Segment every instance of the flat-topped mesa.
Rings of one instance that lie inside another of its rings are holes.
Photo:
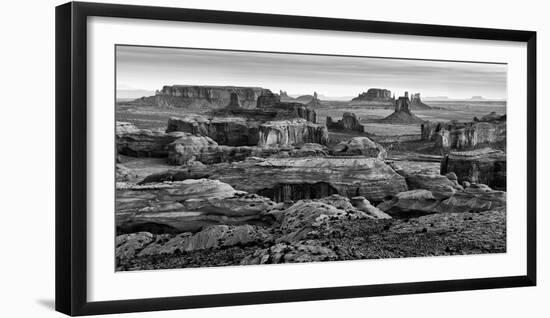
[[[158,90],[154,96],[143,97],[132,102],[134,104],[139,104],[163,107],[178,107],[192,109],[203,110],[223,108],[230,104],[231,94],[235,93],[238,97],[240,104],[243,108],[255,108],[258,97],[271,91],[258,87],[217,86],[183,85],[173,85],[171,86],[165,86],[160,90]]]
[[[465,123],[451,122],[426,122],[421,125],[421,139],[424,140],[434,141],[434,147],[441,149],[455,149],[457,150],[472,149],[482,146],[496,144],[501,146],[505,146],[506,140],[506,115],[498,117],[498,116],[483,117],[488,121],[477,121]]]
[[[410,108],[413,110],[427,110],[431,109],[431,107],[423,103],[420,96],[420,93],[416,93],[411,95],[411,99]]]
[[[360,119],[353,113],[345,112],[341,120],[334,121],[330,116],[327,116],[326,125],[328,129],[341,130],[351,130],[360,132],[364,132],[364,126],[360,124]]]
[[[360,93],[357,97],[353,98],[352,101],[368,101],[389,102],[393,101],[393,99],[391,95],[391,91],[386,89],[373,88],[369,88],[367,92]]]
[[[297,102],[282,102],[280,96],[271,92],[272,91],[267,91],[258,97],[257,104],[257,112],[269,112],[267,111],[275,112],[275,117],[272,118],[273,120],[280,119],[303,118],[313,123],[316,123],[316,114],[314,110],[301,103]]]

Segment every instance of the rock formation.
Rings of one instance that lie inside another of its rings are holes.
[[[168,154],[168,145],[182,137],[186,137],[186,134],[179,132],[165,133],[161,131],[153,131],[145,129],[139,129],[130,123],[124,122],[116,122],[116,145],[118,154],[126,155],[136,157],[166,157]]]
[[[301,118],[288,120],[270,121],[265,122],[247,118],[239,117],[214,117],[210,118],[198,115],[186,115],[179,118],[170,118],[168,122],[167,132],[180,131],[210,137],[220,145],[239,146],[291,145],[303,143],[318,143],[323,145],[327,143],[328,139],[328,133],[326,126],[316,124]]]
[[[292,145],[306,143],[315,143],[325,145],[328,143],[328,131],[325,125],[314,124],[303,119],[293,119],[295,120],[274,121],[268,122],[260,125],[259,130],[259,146],[281,145]]]
[[[236,190],[228,184],[216,180],[198,179],[172,182],[154,183],[143,185],[131,185],[117,184],[116,221],[117,231],[125,233],[144,231],[155,233],[171,233],[196,232],[208,225],[216,224],[237,225],[270,222],[269,218],[265,218],[262,213],[278,205],[266,198]]]
[[[350,157],[345,158],[333,157],[313,157],[309,158],[250,158],[245,161],[215,164],[199,170],[210,178],[230,185],[236,189],[265,196],[279,202],[295,200],[319,198],[334,194],[339,194],[347,197],[364,196],[368,201],[380,202],[387,196],[408,190],[405,178],[397,173],[382,161],[376,158]],[[188,178],[185,172],[179,179],[177,170],[170,173],[171,179],[175,181]],[[157,180],[152,177],[148,180]]]
[[[321,106],[321,102],[316,91],[313,95],[311,101],[309,101],[306,105],[309,107],[314,108],[319,107]]]
[[[343,141],[338,144],[331,149],[331,154],[337,156],[364,156],[382,159],[383,160],[386,158],[387,154],[386,150],[382,146],[366,137],[355,137],[347,141]]]
[[[482,187],[478,188],[474,186],[466,189],[454,192],[449,192],[447,197],[438,197],[428,190],[420,189],[406,191],[387,199],[382,203],[377,206],[377,208],[393,216],[412,216],[420,214],[441,213],[456,213],[489,211],[497,209],[504,209],[506,206],[506,192],[499,191],[488,189]]]
[[[255,108],[259,96],[270,93],[269,90],[257,87],[212,86],[176,85],[171,86],[164,86],[155,96],[143,97],[132,102],[133,104],[148,105],[163,107],[179,107],[198,110],[222,108],[230,104],[231,94],[234,93],[238,96],[239,101],[243,108]]]
[[[327,116],[326,125],[328,129],[341,130],[350,130],[357,131],[363,133],[364,131],[364,126],[360,124],[360,119],[353,113],[345,112],[341,120],[335,121],[329,116]]]
[[[494,189],[506,190],[506,154],[501,151],[488,148],[484,148],[471,151],[456,152],[452,152],[445,156],[441,163],[441,174],[446,174],[452,172],[456,174],[459,182],[479,183],[486,184]]]
[[[441,149],[454,149],[458,150],[471,149],[486,145],[499,144],[505,147],[506,135],[506,120],[502,116],[484,121],[477,121],[465,123],[451,122],[444,123],[436,122],[426,122],[421,125],[421,140],[427,140],[434,141],[434,147]]]
[[[410,124],[423,123],[424,121],[415,115],[411,111],[411,102],[408,96],[408,92],[405,92],[405,95],[398,98],[395,102],[395,108],[394,113],[385,118],[379,121],[383,123],[396,124]]]
[[[205,164],[211,164],[227,162],[242,161],[249,157],[305,157],[328,156],[328,150],[325,146],[315,143],[306,143],[298,145],[276,145],[267,147],[263,146],[240,146],[236,147],[228,146],[210,146],[202,148],[195,148],[183,147],[178,144],[173,146],[169,144],[168,153],[168,163],[175,165],[186,165],[195,161]]]
[[[391,91],[384,89],[375,88],[371,88],[366,92],[360,93],[359,95],[351,100],[351,104],[355,104],[368,103],[366,104],[372,103],[389,104],[387,105],[393,104],[394,100],[391,95]]]
[[[420,93],[416,93],[411,95],[411,99],[410,106],[411,110],[427,110],[432,109],[431,107],[422,102],[420,95]]]

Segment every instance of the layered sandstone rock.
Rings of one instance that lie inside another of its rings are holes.
[[[337,156],[364,156],[382,159],[382,160],[386,158],[387,154],[386,150],[382,146],[366,137],[355,137],[347,141],[343,141],[338,144],[331,149],[331,154]]]
[[[384,197],[408,190],[404,177],[398,174],[381,160],[375,158],[351,157],[313,157],[309,158],[250,158],[244,161],[211,165],[199,171],[211,178],[231,185],[236,189],[252,193],[257,193],[278,202],[293,200],[320,198],[333,194],[338,194],[348,197],[362,196],[371,201],[382,201]],[[178,180],[178,173],[175,171],[170,173],[172,180]],[[180,178],[186,178],[186,174],[182,174]]]
[[[259,146],[281,145],[290,145],[306,143],[317,143],[325,146],[328,142],[328,132],[325,125],[314,124],[303,119],[293,119],[295,120],[275,121],[268,122],[260,125],[259,130]]]
[[[501,151],[488,148],[484,148],[470,151],[456,152],[452,152],[444,157],[441,163],[441,173],[446,174],[452,172],[457,176],[458,182],[482,183],[496,189],[506,190],[506,154]]]
[[[229,185],[216,180],[198,179],[173,182],[153,183],[144,185],[122,184],[117,184],[116,221],[117,231],[125,233],[144,231],[155,233],[171,233],[196,232],[209,225],[222,224],[232,225],[247,224],[261,224],[271,222],[271,218],[267,218],[262,214],[266,211],[278,207],[275,203],[264,197],[237,191]]]
[[[442,149],[458,149],[456,150],[470,149],[489,144],[504,143],[506,139],[506,120],[501,120],[502,116],[497,119],[493,118],[492,120],[464,123],[451,122],[445,123],[428,122],[421,125],[421,139],[434,141],[435,147]]]
[[[146,129],[139,129],[130,123],[124,122],[116,122],[116,145],[118,154],[126,155],[136,157],[166,157],[168,154],[168,145],[178,139],[186,135],[178,132],[170,133],[165,133],[161,131],[153,131]]]
[[[235,117],[210,118],[200,115],[186,115],[178,118],[173,117],[169,119],[166,131],[169,132],[179,131],[209,137],[221,145],[238,146],[250,146],[258,144],[259,130],[260,122],[253,120],[248,120],[247,118]]]
[[[393,216],[414,216],[419,214],[442,213],[479,212],[506,208],[506,192],[493,190],[487,187],[481,187],[473,186],[460,191],[449,192],[447,196],[438,196],[429,190],[421,189],[412,190],[400,193],[386,200],[376,207]]]
[[[341,120],[334,121],[329,115],[326,120],[326,125],[328,129],[343,130],[351,130],[360,132],[364,132],[364,126],[360,124],[360,119],[353,113],[345,112]]]
[[[170,164],[179,165],[187,165],[193,162],[200,162],[204,164],[211,164],[227,162],[241,161],[245,160],[249,157],[278,157],[282,158],[287,157],[299,157],[328,156],[328,150],[325,146],[315,143],[304,143],[306,144],[294,145],[253,146],[241,146],[237,147],[227,146],[210,146],[202,148],[194,149],[187,148],[177,145],[173,147],[169,147],[168,159]]]

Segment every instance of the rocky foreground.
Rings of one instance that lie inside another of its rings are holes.
[[[166,129],[153,131],[139,128],[130,123],[117,122],[116,216],[116,270],[140,270],[147,269],[283,263],[506,252],[506,191],[505,153],[499,150],[474,148],[471,142],[445,142],[446,154],[429,156],[417,153],[389,154],[389,150],[360,133],[363,128],[353,114],[346,114],[342,120],[330,122],[334,129],[355,131],[353,137],[338,143],[329,143],[327,126],[316,123],[316,112],[305,104],[281,101],[280,96],[269,92],[239,92],[219,97],[228,107],[199,115],[186,115],[170,119]],[[437,146],[440,139],[447,136],[493,136],[486,125],[502,125],[499,118],[483,118],[472,124],[427,124],[422,126],[423,141]],[[243,99],[257,99],[256,108],[242,108]],[[502,140],[490,137],[481,144]],[[407,105],[399,111],[411,113]]]

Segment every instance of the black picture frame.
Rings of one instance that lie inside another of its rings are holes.
[[[512,30],[355,20],[313,17],[218,11],[176,8],[72,2],[56,7],[56,230],[56,310],[69,315],[83,315],[257,304],[390,295],[425,293],[525,286],[536,286],[536,32]],[[244,25],[376,33],[524,42],[527,46],[527,187],[527,272],[526,276],[519,276],[355,286],[237,293],[92,302],[87,302],[87,226],[86,222],[87,186],[87,125],[86,86],[87,18],[92,16]]]

